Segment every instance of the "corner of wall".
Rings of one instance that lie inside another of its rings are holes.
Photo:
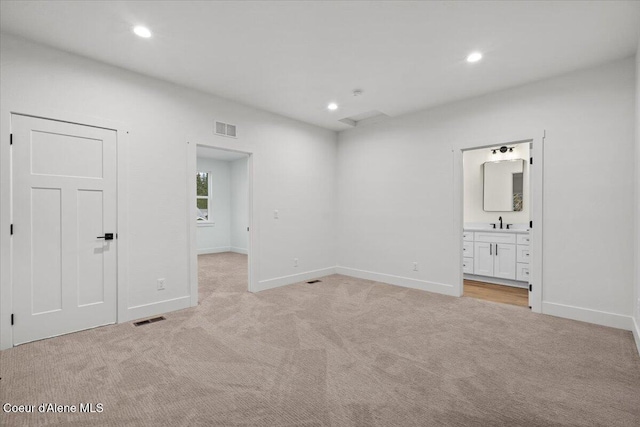
[[[632,319],[633,323],[633,330],[632,330],[635,341],[639,356],[640,356],[640,321],[637,317]]]
[[[636,55],[636,147],[636,161],[635,176],[636,180],[635,209],[635,230],[636,234],[635,245],[635,274],[634,311],[633,316],[634,324],[634,328],[633,332],[639,354],[640,354],[640,40],[639,38]]]
[[[254,292],[258,292],[279,287],[316,279],[322,277],[331,275],[336,273],[336,267],[330,267],[322,269],[309,271],[292,275],[285,276],[259,281],[257,288]]]

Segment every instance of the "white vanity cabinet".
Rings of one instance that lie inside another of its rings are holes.
[[[474,232],[463,231],[463,272],[467,274],[474,274]]]
[[[507,279],[516,280],[516,244],[511,244],[484,242],[475,242],[474,249],[474,269],[473,274]]]
[[[464,273],[473,275],[491,277],[516,281],[528,281],[529,273],[529,233],[498,231],[479,231],[471,232],[466,229],[463,233],[464,238],[463,245],[463,269]],[[472,236],[473,241],[469,241]]]
[[[528,282],[529,281],[530,273],[529,264],[530,266],[530,237],[528,233],[526,234],[518,234],[517,237],[516,276],[516,280]]]

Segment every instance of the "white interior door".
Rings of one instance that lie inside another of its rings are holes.
[[[13,233],[12,238],[13,258],[13,341],[14,345],[116,322],[116,208],[116,131],[19,115],[12,115]],[[106,233],[113,233],[114,240],[109,240]]]

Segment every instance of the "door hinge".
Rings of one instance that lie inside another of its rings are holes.
[[[14,323],[14,315],[12,312],[11,317],[11,324],[13,327]]]
[[[11,132],[10,137],[10,145],[13,145],[13,135]]]
[[[12,223],[10,226],[10,235],[13,235],[14,233],[14,227]]]
[[[247,231],[249,231],[249,227],[247,227]]]
[[[529,284],[529,291],[532,292],[532,284]]]
[[[530,221],[530,223],[529,228],[533,228],[533,221]]]
[[[533,165],[533,157],[530,157],[530,164]]]

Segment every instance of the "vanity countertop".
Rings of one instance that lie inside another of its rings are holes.
[[[529,233],[529,229],[498,229],[488,228],[470,227],[466,227],[462,230],[466,231],[481,232],[504,233],[524,234],[528,234]]]

